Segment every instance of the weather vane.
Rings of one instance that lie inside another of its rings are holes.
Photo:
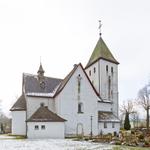
[[[99,22],[99,35],[101,36],[102,35],[101,30],[102,24],[100,19]]]
[[[40,66],[41,64],[41,55],[40,57]]]

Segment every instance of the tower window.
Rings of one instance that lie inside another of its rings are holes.
[[[89,76],[91,76],[91,69],[89,72]]]
[[[78,103],[78,113],[83,113],[83,103]]]
[[[111,72],[113,75],[114,70],[113,72],[113,67],[111,67]]]
[[[108,72],[108,65],[106,65],[106,72]]]
[[[96,68],[94,66],[94,74],[96,72]]]
[[[80,93],[81,89],[81,78],[80,73],[77,78],[78,80],[78,93]]]
[[[108,80],[108,98],[110,101],[111,91],[111,77],[109,75]]]

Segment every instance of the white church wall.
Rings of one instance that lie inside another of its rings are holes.
[[[112,122],[107,122],[107,128],[104,128],[104,122],[99,122],[99,131],[98,131],[100,135],[101,131],[104,135],[105,134],[117,132],[115,133],[119,134],[120,128],[120,123],[116,122],[114,124],[114,129],[112,126]]]
[[[96,62],[88,68],[85,70],[90,80],[94,86],[98,93],[99,91],[99,67],[98,69],[99,66],[98,61]]]
[[[62,117],[68,121],[65,124],[65,133],[68,134],[75,134],[77,133],[77,129],[79,125],[82,126],[84,134],[86,135],[90,134],[91,130],[91,116],[93,116],[92,124],[93,126],[92,130],[94,135],[97,135],[98,125],[97,103],[97,96],[94,91],[85,75],[80,66],[79,66],[71,78],[68,82],[63,90],[56,98],[57,108],[58,114]],[[80,96],[78,96],[78,85],[77,78],[80,73],[81,79],[81,89]],[[83,103],[83,113],[78,113],[78,103]]]
[[[107,111],[112,112],[112,103],[108,103],[98,102],[97,110],[100,111]]]
[[[64,122],[29,122],[27,123],[28,127],[27,136],[29,138],[54,138],[52,139],[57,138],[63,139],[64,137]],[[42,126],[45,126],[45,129],[42,129]],[[35,126],[38,126],[38,130],[37,127],[35,130]]]
[[[47,98],[43,97],[45,98],[41,97],[28,97],[27,95],[26,99],[27,97],[27,119],[29,119],[33,114],[41,105],[41,103],[44,103],[44,106],[48,106],[49,110],[53,111],[54,113],[55,111],[55,104],[54,100],[50,98]]]
[[[118,106],[119,108],[118,103],[118,68],[117,64],[112,63],[108,61],[102,59],[98,60],[100,61],[100,73],[101,71],[100,80],[100,86],[101,96],[103,99],[104,100],[109,100],[108,95],[108,78],[110,75],[112,84],[111,86],[112,94],[110,98],[110,101],[114,102],[113,103],[112,108],[115,115],[118,116]],[[113,75],[111,72],[111,66],[113,69]],[[108,66],[108,73],[106,70],[106,66]]]
[[[12,134],[15,135],[26,135],[26,121],[25,123],[26,119],[26,111],[12,111]]]
[[[114,63],[101,59],[100,60],[96,62],[86,69],[86,72],[90,79],[94,84],[93,84],[95,88],[96,88],[99,93],[100,91],[101,96],[104,101],[108,101],[108,100],[113,102],[112,105],[112,110],[115,115],[118,116],[118,106],[119,108],[118,99],[118,65]],[[111,95],[109,100],[108,95],[108,80],[109,76],[111,77],[111,81],[112,83],[111,87],[112,95]],[[111,69],[112,67],[113,69],[113,74],[112,76]],[[108,71],[106,71],[106,66],[108,66]],[[96,72],[94,74],[94,68],[96,68]],[[89,75],[89,71],[91,71],[91,75]]]

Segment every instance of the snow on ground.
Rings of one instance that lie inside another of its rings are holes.
[[[0,140],[3,139],[15,139],[15,136],[10,136],[3,134],[4,135],[0,135]]]
[[[0,150],[111,150],[112,148],[112,146],[108,145],[106,145],[98,143],[94,143],[82,141],[76,141],[65,139],[64,140],[58,139],[39,139],[35,140],[27,139],[18,140],[14,139],[0,139]]]

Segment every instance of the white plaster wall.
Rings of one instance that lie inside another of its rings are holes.
[[[113,112],[117,117],[118,115],[118,106],[119,108],[118,99],[118,65],[114,63],[101,59],[100,60],[93,64],[88,68],[87,67],[86,72],[90,79],[95,84],[93,84],[97,91],[100,93],[103,100],[108,100],[108,76],[111,76],[112,85],[111,88],[113,92],[113,96],[109,99],[113,102],[112,108],[113,110]],[[113,75],[112,77],[111,71],[111,67],[113,67]],[[106,71],[106,67],[108,64],[108,74]],[[96,69],[96,73],[94,73],[94,66]],[[89,72],[91,69],[91,76],[89,76]]]
[[[98,61],[85,70],[87,74],[94,86],[97,91],[98,93],[100,89],[99,90],[100,86],[99,88],[99,66]],[[96,68],[96,72],[94,74],[94,66]],[[91,71],[91,75],[89,75],[89,71]]]
[[[54,113],[55,111],[55,103],[54,99],[50,98],[35,97],[27,97],[29,96],[26,97],[27,103],[27,119],[29,119],[33,114],[40,106],[41,103],[44,103],[45,106],[48,106],[49,110],[53,111]]]
[[[98,106],[97,110],[100,111],[107,111],[111,112],[112,110],[112,103],[108,103],[98,102]]]
[[[104,128],[104,122],[99,122],[99,135],[102,129],[102,133],[104,134],[117,132],[115,133],[119,134],[120,127],[120,123],[117,123],[116,121],[115,126],[116,127],[112,128],[112,123],[111,122],[107,122],[107,128]]]
[[[65,124],[65,133],[68,134],[76,134],[77,132],[77,124],[82,124],[83,126],[85,136],[86,135],[90,134],[91,130],[91,122],[90,117],[93,116],[92,125],[93,126],[92,130],[94,135],[97,135],[98,127],[98,123],[97,104],[97,96],[94,91],[85,75],[80,66],[76,69],[76,70],[72,77],[70,79],[61,93],[55,98],[57,107],[57,111],[60,116],[67,120],[67,121]],[[81,85],[80,100],[78,100],[78,91],[77,76],[79,75],[79,73],[82,78],[81,81]],[[82,102],[83,104],[83,108],[84,110],[82,114],[78,113],[78,102]]]
[[[58,138],[63,139],[64,137],[64,122],[28,122],[27,125],[28,126],[27,135],[28,138]],[[39,126],[39,130],[35,130],[35,125],[38,125]],[[41,125],[45,125],[45,130],[43,130],[41,129]]]
[[[12,134],[15,135],[26,135],[26,121],[25,123],[26,119],[26,111],[13,111],[11,112],[12,114]]]
[[[117,64],[112,63],[108,61],[101,59],[99,60],[100,66],[100,86],[101,96],[104,100],[108,100],[108,76],[111,76],[112,82],[112,87],[111,87],[113,91],[113,97],[112,95],[111,100],[113,103],[113,107],[112,105],[113,112],[117,117],[118,115],[118,106],[119,108],[118,101],[118,68]],[[113,75],[112,77],[111,71],[111,67],[113,67]],[[106,73],[106,67],[108,64],[108,73]]]

